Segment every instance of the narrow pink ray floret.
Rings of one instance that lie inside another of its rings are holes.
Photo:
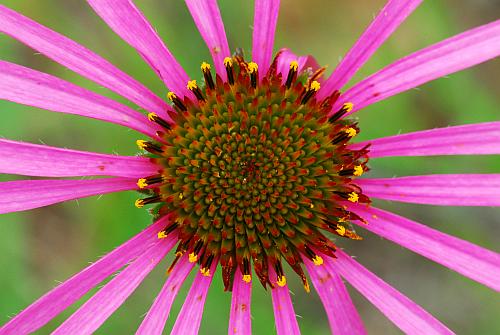
[[[29,334],[38,330],[109,277],[108,281],[55,330],[53,334],[90,334],[97,330],[123,303],[170,251],[174,254],[165,281],[147,314],[138,324],[137,334],[162,334],[173,303],[191,271],[197,271],[170,334],[198,334],[204,307],[215,272],[220,271],[225,290],[232,293],[227,334],[252,334],[251,291],[261,286],[270,291],[277,334],[300,334],[300,329],[286,280],[294,272],[308,293],[314,287],[325,309],[332,334],[364,334],[368,333],[344,283],[345,279],[402,331],[409,334],[447,334],[453,332],[422,308],[369,271],[338,247],[343,238],[360,241],[363,235],[353,227],[369,231],[500,292],[500,255],[494,252],[397,215],[371,206],[371,199],[449,206],[500,206],[500,174],[460,174],[409,176],[396,178],[358,178],[369,174],[369,159],[396,156],[475,155],[500,154],[500,121],[428,130],[353,143],[361,127],[350,115],[372,104],[435,79],[497,57],[500,53],[500,19],[470,30],[406,56],[345,90],[345,85],[410,14],[423,2],[419,0],[389,0],[330,76],[324,77],[324,70],[312,56],[299,56],[284,47],[274,54],[274,43],[280,0],[255,0],[251,60],[246,60],[241,50],[231,53],[218,4],[215,0],[186,0],[186,5],[212,57],[212,63],[200,60],[201,80],[191,79],[132,0],[86,0],[91,7],[121,39],[131,46],[165,83],[168,102],[94,52],[0,4],[0,31],[73,71],[118,94],[147,111],[147,115],[125,105],[50,75],[6,61],[0,61],[0,98],[24,105],[102,120],[132,129],[149,138],[137,140],[140,156],[122,156],[65,149],[0,139],[0,173],[52,178],[1,182],[0,213],[22,211],[89,196],[128,190],[140,190],[144,196],[134,203],[139,208],[149,206],[155,223],[34,302],[0,328],[0,334]],[[96,179],[56,179],[52,177],[82,177],[105,176]]]

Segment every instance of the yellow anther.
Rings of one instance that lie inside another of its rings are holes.
[[[141,140],[137,140],[136,143],[139,148],[142,149],[146,148],[147,144],[147,141]]]
[[[311,210],[312,209],[314,208],[314,204],[312,202],[310,205]]]
[[[306,280],[304,284],[303,283],[305,291],[308,293],[310,293],[310,287],[308,281]]]
[[[322,265],[323,263],[323,258],[318,255],[316,255],[312,260],[315,265],[318,266]]]
[[[345,235],[346,231],[345,227],[344,227],[340,225],[339,225],[336,230],[336,231],[340,236],[344,236]]]
[[[173,92],[168,92],[167,95],[168,99],[172,101],[177,97],[175,93]]]
[[[231,58],[229,57],[225,57],[223,61],[223,62],[226,67],[234,65],[233,64],[233,62]]]
[[[183,198],[184,197],[182,192],[178,194],[180,195],[178,196],[181,201]]]
[[[356,192],[352,192],[348,194],[349,198],[348,196],[348,201],[355,203],[358,202],[359,198],[359,196]]]
[[[250,274],[246,274],[242,276],[244,277],[242,278],[244,282],[249,283],[251,282],[251,276]]]
[[[282,278],[278,278],[277,282],[278,286],[282,287],[286,285],[286,278],[283,274],[283,276],[280,277]]]
[[[210,71],[211,67],[209,63],[203,62],[202,62],[201,66],[201,70],[205,72],[206,71]]]
[[[349,135],[347,136],[352,137],[356,136],[357,132],[356,129],[355,129],[351,127],[350,127],[346,129],[345,128],[345,132]]]
[[[345,103],[343,105],[343,110],[344,108],[347,112],[351,112],[354,106],[354,104],[350,102]]]
[[[157,235],[158,239],[162,239],[167,237],[167,233],[164,231],[159,231]]]
[[[362,166],[360,165],[356,165],[355,167],[354,165],[354,170],[353,175],[356,176],[361,176],[364,172],[364,170]]]
[[[340,223],[347,222],[348,218],[347,216],[343,217],[342,217],[338,219],[339,224]]]
[[[142,189],[148,186],[148,185],[145,178],[140,178],[142,179],[139,179],[137,183],[138,187]]]
[[[253,62],[249,62],[248,65],[248,69],[250,73],[254,73],[257,72],[258,68],[258,67],[257,63]]]
[[[210,276],[210,269],[203,267],[204,268],[200,268],[200,273],[201,271],[202,275],[207,277]]]
[[[298,69],[298,65],[299,65],[297,61],[295,60],[291,62],[290,65],[290,70],[297,71]]]
[[[181,251],[179,251],[175,253],[176,258],[177,257],[181,257],[183,254],[183,252]]]
[[[189,254],[189,262],[192,263],[196,262],[198,258],[198,256],[193,252]]]
[[[190,80],[192,81],[188,81],[187,87],[189,90],[193,90],[197,88],[198,87],[196,81],[197,80]]]
[[[149,121],[154,122],[158,124],[166,129],[171,129],[171,125],[166,121],[160,117],[155,113],[148,113],[147,117]]]
[[[319,90],[321,86],[319,82],[317,81],[313,81],[310,86],[310,89],[316,91],[318,91]]]
[[[135,206],[138,208],[140,208],[144,207],[144,203],[142,199],[137,199],[135,202]]]
[[[153,113],[149,113],[147,116],[149,121],[154,121],[158,116],[157,114]]]

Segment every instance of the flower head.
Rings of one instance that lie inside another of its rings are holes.
[[[390,0],[328,78],[311,57],[298,57],[285,48],[273,55],[274,37],[280,1],[256,0],[251,60],[246,60],[241,51],[231,54],[216,0],[186,0],[186,4],[212,55],[212,62],[201,62],[202,80],[190,79],[131,0],[88,0],[89,4],[116,33],[138,51],[168,87],[167,102],[93,52],[7,8],[0,5],[0,30],[28,45],[70,69],[127,98],[148,112],[147,116],[124,105],[57,78],[5,61],[0,62],[0,98],[49,110],[91,117],[129,127],[150,138],[135,142],[143,154],[132,157],[98,154],[4,140],[0,140],[0,172],[44,177],[113,176],[105,179],[22,180],[1,183],[0,213],[25,210],[92,195],[127,190],[138,190],[144,195],[134,203],[137,208],[150,207],[155,219],[153,225],[42,297],[0,328],[1,333],[33,333],[94,287],[124,267],[120,272],[56,329],[55,334],[93,333],[122,303],[171,250],[174,254],[165,284],[137,331],[141,334],[161,333],[180,287],[195,266],[197,273],[171,333],[176,334],[198,333],[205,301],[214,273],[220,269],[225,289],[233,292],[228,333],[251,334],[250,304],[254,273],[264,288],[270,289],[278,334],[298,334],[299,330],[287,284],[288,272],[295,272],[308,293],[313,285],[323,302],[333,332],[343,334],[366,332],[341,278],[346,279],[404,332],[447,333],[449,329],[406,297],[361,266],[334,243],[334,237],[361,241],[362,235],[354,226],[369,230],[496,290],[500,289],[500,255],[414,222],[371,206],[371,198],[426,204],[500,206],[500,175],[433,175],[383,179],[364,178],[369,171],[368,160],[376,157],[451,154],[500,154],[499,122],[431,130],[354,143],[361,127],[349,115],[368,105],[431,80],[500,55],[500,21],[496,21],[458,35],[405,57],[342,92],[345,84],[421,1]],[[477,131],[490,141],[477,141]]]
[[[269,278],[269,266],[278,274],[277,285],[282,286],[287,282],[281,262],[287,262],[300,277],[305,287],[309,287],[306,276],[301,266],[304,257],[319,263],[318,251],[335,258],[335,245],[320,231],[324,230],[348,238],[358,235],[338,219],[353,216],[341,203],[345,199],[354,202],[360,201],[359,187],[353,183],[353,177],[366,168],[367,149],[349,150],[346,144],[357,131],[350,121],[326,117],[338,97],[336,93],[321,102],[313,98],[321,86],[308,71],[297,72],[297,61],[292,61],[284,83],[283,75],[276,72],[277,60],[273,63],[265,76],[258,76],[258,65],[237,56],[223,60],[228,81],[224,83],[218,73],[214,79],[206,62],[201,66],[206,84],[200,87],[193,79],[186,86],[196,97],[196,101],[179,99],[173,92],[167,93],[177,112],[170,117],[176,122],[172,124],[156,116],[149,119],[163,127],[162,140],[157,143],[138,141],[139,147],[151,153],[153,162],[158,165],[158,173],[138,180],[138,187],[152,189],[149,196],[136,202],[136,206],[142,207],[146,204],[159,203],[156,212],[160,215],[169,213],[176,217],[164,231],[179,231],[179,240],[174,263],[185,254],[189,254],[189,262],[200,262],[200,270],[204,275],[213,262],[221,264],[225,289],[231,290],[236,269],[239,268],[245,281],[250,283],[252,267],[263,286],[274,285]],[[345,113],[353,105],[346,102],[336,114]],[[361,196],[363,202],[368,202],[368,198]]]

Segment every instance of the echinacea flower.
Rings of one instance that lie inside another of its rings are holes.
[[[125,126],[149,137],[136,141],[143,154],[138,157],[99,154],[0,139],[0,173],[47,177],[107,176],[112,178],[84,179],[42,179],[2,182],[0,190],[0,213],[26,210],[82,197],[135,189],[145,194],[135,202],[138,208],[150,206],[156,220],[151,226],[37,300],[0,328],[0,334],[26,334],[36,331],[107,278],[116,275],[55,330],[54,334],[88,334],[94,332],[127,298],[170,251],[175,254],[165,284],[138,329],[139,334],[161,334],[179,289],[194,268],[197,272],[171,334],[197,334],[213,274],[220,269],[225,289],[232,292],[228,334],[251,334],[251,290],[256,282],[271,291],[277,334],[296,334],[300,333],[286,279],[295,273],[309,292],[311,282],[323,302],[333,334],[367,333],[341,278],[345,279],[405,333],[452,333],[445,325],[358,263],[334,243],[333,237],[362,240],[354,225],[370,231],[497,291],[500,287],[500,255],[392,213],[371,206],[371,198],[414,203],[453,206],[500,206],[500,174],[426,175],[385,179],[359,178],[369,171],[368,160],[377,157],[482,154],[500,154],[500,121],[435,129],[352,143],[360,128],[349,115],[371,104],[424,83],[496,57],[500,54],[500,21],[489,23],[442,41],[403,58],[343,91],[344,86],[422,0],[390,0],[328,78],[311,56],[297,56],[285,48],[273,55],[279,0],[256,0],[251,62],[239,51],[231,53],[216,0],[186,0],[188,8],[212,55],[212,63],[201,62],[201,80],[190,79],[131,0],[87,0],[96,13],[149,64],[168,87],[168,104],[134,79],[88,49],[6,7],[0,5],[0,30],[75,72],[115,92],[149,112],[145,115],[110,99],[47,74],[4,61],[0,62],[0,98],[57,112],[76,114]]]

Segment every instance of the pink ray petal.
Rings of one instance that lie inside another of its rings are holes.
[[[164,217],[153,224],[138,234],[86,268],[47,293],[29,306],[3,326],[0,330],[0,334],[30,334],[43,326],[101,282],[141,254],[151,246],[158,240],[157,233],[165,228],[168,218]],[[173,233],[170,238],[173,242],[177,237]]]
[[[136,179],[118,178],[103,178],[105,179],[85,180],[27,180],[0,182],[0,214],[25,210],[42,207],[61,202],[90,196],[103,194],[127,190],[133,190],[138,188]]]
[[[109,62],[93,52],[70,39],[45,27],[30,19],[0,4],[0,31],[18,40],[75,72],[115,92],[151,112],[166,116],[167,104],[147,88],[136,80],[117,68]]]
[[[252,335],[251,326],[251,300],[252,282],[248,283],[243,281],[241,272],[238,268],[234,276],[231,307],[228,330],[228,335],[232,335],[236,334],[241,335]]]
[[[274,41],[280,5],[280,0],[256,0],[255,2],[252,50],[252,60],[259,65],[259,79],[262,79],[266,74],[270,66],[273,53]]]
[[[177,295],[180,288],[191,271],[194,265],[194,263],[189,262],[186,255],[179,259],[177,264],[173,269],[159,294],[147,314],[136,333],[138,335],[151,335],[156,334],[161,335],[165,326],[165,324],[169,316],[170,310],[175,298]]]
[[[187,6],[199,31],[205,42],[212,56],[217,74],[220,75],[223,80],[226,80],[226,71],[223,62],[224,58],[231,56],[222,19],[218,5],[216,0],[185,0]]]
[[[498,20],[475,28],[418,51],[397,61],[358,83],[344,93],[338,101],[332,110],[337,110],[345,101],[354,103],[353,112],[371,104],[430,81],[481,63],[500,55],[500,20]]]
[[[482,123],[433,129],[403,134],[376,139],[358,143],[351,146],[352,149],[359,149],[370,144],[370,157],[413,156],[450,155],[491,154],[500,154],[500,122],[490,122],[486,123]]]
[[[396,178],[366,179],[359,179],[355,182],[362,188],[364,194],[370,197],[403,202],[425,204],[449,206],[500,206],[500,174],[444,174],[438,175],[411,176]]]
[[[197,335],[201,322],[204,306],[208,292],[210,286],[216,269],[216,261],[214,261],[210,269],[210,276],[205,276],[199,272],[198,272],[188,294],[180,311],[170,335]]]
[[[341,89],[392,34],[399,26],[422,2],[422,0],[389,0],[369,26],[341,61],[327,80],[323,84],[321,89],[318,93],[318,99],[322,99],[336,91]]]
[[[186,95],[194,99],[193,95],[186,87],[189,77],[162,41],[154,29],[137,7],[131,0],[86,0],[89,4],[100,17],[107,23],[109,27],[127,43],[137,50],[140,55],[151,67],[164,82],[169,89],[179,95]]]
[[[0,99],[3,99],[52,111],[85,116],[125,126],[145,134],[156,139],[156,131],[161,129],[158,126],[148,120],[146,116],[128,107],[117,102],[50,75],[4,61],[0,61]]]
[[[290,51],[289,49],[284,48],[279,51],[278,55],[277,64],[277,72],[282,74],[282,78],[283,84],[286,80],[290,68],[290,64],[293,60],[298,62],[298,71],[299,73],[308,68],[311,68],[313,72],[320,68],[319,64],[317,62],[314,57],[310,55],[304,56],[299,56]]]
[[[339,275],[324,265],[316,266],[306,258],[305,263],[312,282],[324,306],[329,322],[331,330],[333,334],[344,335],[367,334],[366,330],[361,319],[343,282]],[[328,256],[322,257],[327,258]]]
[[[430,228],[421,224],[389,212],[374,208],[369,208],[359,205],[347,205],[349,209],[368,221],[368,225],[353,221],[358,225],[378,235],[417,253],[495,290],[500,291],[500,254]]]
[[[327,258],[325,262],[332,272],[336,272],[342,276],[385,315],[390,320],[406,334],[454,334],[453,332],[418,305],[399,292],[362,266],[341,250],[336,251],[337,260],[331,260]]]
[[[147,158],[142,157],[110,155],[52,147],[44,145],[39,145],[0,139],[0,173],[17,174],[31,176],[60,177],[101,175],[122,177],[137,178],[148,176],[157,173],[158,167]]]
[[[287,284],[281,287],[277,283],[277,276],[275,271],[271,265],[269,268],[269,277],[274,286],[271,290],[272,299],[277,335],[300,335],[300,331],[291,299],[288,286]]]
[[[160,240],[142,254],[102,288],[84,304],[51,334],[55,335],[72,334],[91,334],[102,325],[112,313],[122,305],[124,301],[128,298],[144,279],[157,265],[177,242],[175,238],[167,238]]]

